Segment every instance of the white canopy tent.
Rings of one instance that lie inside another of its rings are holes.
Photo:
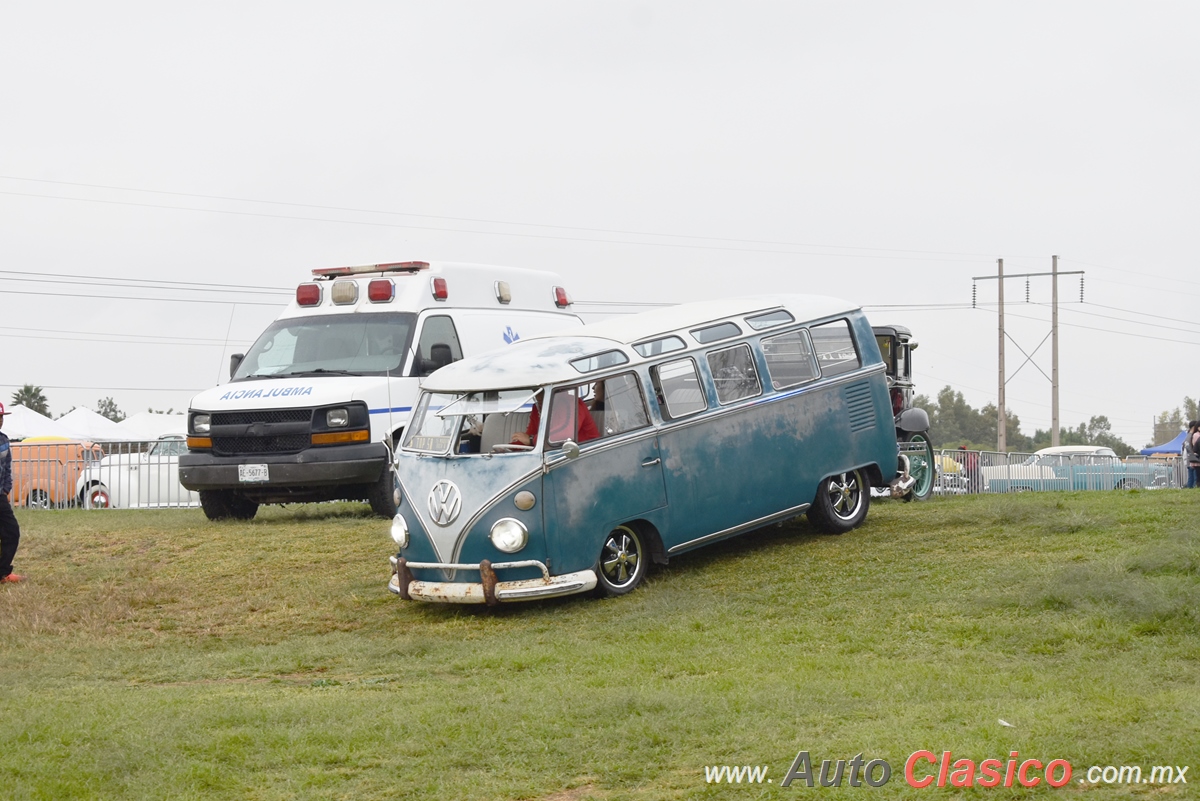
[[[5,417],[2,431],[12,440],[18,440],[30,437],[49,436],[68,436],[62,431],[57,422],[22,405],[18,405],[5,408],[8,413]]]
[[[125,419],[116,426],[126,433],[124,438],[133,441],[146,441],[155,440],[166,435],[186,436],[187,418],[186,414],[170,414],[147,412],[140,412]]]
[[[83,408],[76,408],[54,421],[59,427],[61,435],[76,439],[96,442],[115,441],[131,441],[139,438],[132,437],[116,423],[89,409]]]

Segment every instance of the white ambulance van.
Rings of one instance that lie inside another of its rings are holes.
[[[179,479],[187,489],[197,491],[208,519],[251,519],[261,504],[337,500],[366,500],[378,515],[393,517],[400,499],[391,461],[408,420],[423,377],[444,365],[530,336],[583,325],[569,309],[572,302],[556,273],[460,263],[406,262],[313,270],[313,280],[299,285],[293,301],[246,352],[231,357],[231,380],[192,398],[188,418],[188,453],[180,457]]]

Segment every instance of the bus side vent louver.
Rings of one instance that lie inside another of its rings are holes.
[[[875,417],[873,405],[871,388],[868,382],[864,381],[846,386],[843,390],[843,395],[849,418],[851,431],[857,432],[873,428],[875,424]]]

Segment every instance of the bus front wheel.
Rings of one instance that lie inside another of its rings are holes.
[[[648,565],[646,549],[641,535],[632,527],[620,524],[605,537],[597,565],[597,590],[601,596],[617,596],[631,592],[642,582]]]

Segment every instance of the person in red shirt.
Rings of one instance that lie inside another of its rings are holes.
[[[549,428],[549,442],[560,442],[570,439],[580,444],[600,437],[599,431],[587,407],[574,389],[556,391],[552,404]],[[540,424],[540,413],[544,392],[539,391],[526,431],[514,435],[512,444],[532,445],[536,437]]]

